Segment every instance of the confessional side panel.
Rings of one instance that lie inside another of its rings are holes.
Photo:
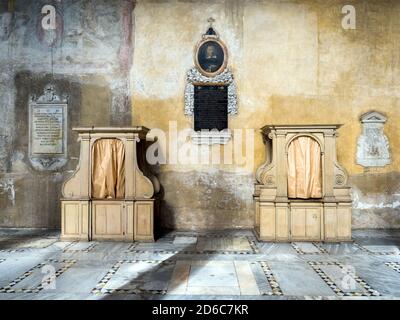
[[[347,241],[351,240],[351,215],[352,211],[351,206],[350,204],[345,204],[343,205],[339,204],[337,211],[337,218],[338,222],[337,235],[339,240],[342,240]]]
[[[261,205],[260,208],[260,238],[263,240],[275,240],[276,225],[275,208],[274,204],[270,205]]]
[[[136,201],[134,209],[134,229],[135,227],[134,237],[136,241],[154,241],[154,201]]]
[[[325,240],[336,240],[337,238],[338,221],[337,220],[337,212],[336,207],[325,207],[324,210],[324,229],[325,233],[324,236]]]
[[[276,240],[281,240],[281,241],[290,239],[289,238],[289,210],[287,204],[282,205],[284,206],[276,206]]]
[[[61,221],[61,238],[67,240],[69,239],[88,240],[89,234],[89,210],[88,201],[79,201],[63,200],[61,203],[62,218]]]
[[[134,203],[133,201],[131,202],[127,202],[126,205],[126,239],[129,240],[133,241],[134,239]]]

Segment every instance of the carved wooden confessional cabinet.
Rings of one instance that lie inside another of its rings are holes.
[[[74,173],[64,184],[62,190],[63,197],[61,201],[62,221],[62,239],[97,240],[154,241],[153,229],[154,213],[157,207],[157,201],[154,195],[159,191],[159,184],[157,179],[149,173],[146,167],[145,157],[147,128],[140,127],[132,128],[74,128],[73,130],[78,132],[81,146],[79,165]]]
[[[266,148],[267,161],[257,171],[254,197],[255,203],[255,230],[259,240],[274,241],[351,241],[351,202],[350,189],[347,185],[347,175],[344,169],[337,163],[336,152],[336,144],[337,130],[341,125],[272,125],[261,128]]]

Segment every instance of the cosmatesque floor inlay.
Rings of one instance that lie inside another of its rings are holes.
[[[399,255],[400,253],[400,252],[397,248],[393,248],[390,250],[386,251],[382,251],[382,248],[384,247],[376,246],[367,246],[359,245],[361,244],[355,242],[354,245],[354,246],[358,248],[364,252],[371,255],[377,255],[381,256],[392,255]],[[372,250],[373,247],[373,249],[377,248],[377,250]]]
[[[322,246],[317,243],[313,242],[292,242],[291,244],[294,249],[297,253],[302,255],[309,254],[328,254],[328,253]]]
[[[400,262],[386,262],[385,265],[391,268],[395,271],[399,273],[400,273]]]
[[[162,295],[166,294],[167,291],[165,286],[161,288],[143,288],[142,286],[149,282],[147,278],[143,277],[142,281],[138,280],[145,272],[143,270],[123,270],[120,272],[123,267],[129,265],[147,264],[152,269],[167,266],[172,266],[176,262],[170,261],[146,260],[121,260],[112,266],[112,267],[101,280],[92,291],[93,294],[112,294],[116,293],[133,294],[141,294]],[[146,270],[146,277],[154,275],[157,272],[154,270]],[[117,277],[119,277],[115,283],[110,283]],[[125,274],[122,273],[125,271]]]
[[[72,243],[65,247],[63,250],[64,253],[68,253],[83,252],[87,253],[94,249],[96,247],[97,243],[81,242],[72,242]]]
[[[400,298],[400,255],[393,255],[400,242],[400,236],[390,230],[383,232],[372,230],[354,231],[354,241],[363,246],[365,250],[351,243],[328,243],[295,241],[295,243],[259,242],[249,230],[233,230],[209,232],[173,231],[151,243],[145,242],[122,242],[98,241],[92,242],[60,241],[58,236],[43,239],[35,232],[31,242],[28,236],[21,240],[21,231],[6,230],[1,240],[5,251],[0,253],[0,299],[122,299],[126,298],[151,299],[216,299],[220,298],[237,299],[311,299],[375,299]],[[44,270],[52,268],[56,283],[51,282]],[[49,284],[56,284],[55,290],[47,290]],[[49,248],[44,245],[56,240]],[[173,254],[161,255],[168,252]]]
[[[55,279],[69,269],[72,265],[76,263],[76,260],[63,260],[49,259],[41,263],[40,263],[28,270],[5,286],[0,288],[0,293],[38,293],[44,289],[46,283],[50,285],[51,277],[45,277],[45,273],[41,272],[45,266],[52,266],[55,264],[60,264],[59,268],[54,268],[54,272],[53,276]],[[18,285],[27,279],[35,273],[39,273],[40,277],[39,283],[33,282],[33,286],[27,287],[21,287],[17,288]]]
[[[139,243],[134,243],[128,248],[126,252],[133,253],[144,253],[167,254],[211,254],[234,255],[240,255],[259,254],[260,250],[257,245],[256,240],[248,236],[212,236],[209,235],[205,236],[198,236],[197,246],[196,243],[192,243],[196,247],[193,249],[186,249],[186,247],[180,250],[179,249],[175,250],[148,248],[141,249]]]
[[[329,287],[333,290],[336,295],[341,296],[380,296],[380,293],[374,289],[362,279],[356,275],[354,269],[353,272],[346,270],[344,265],[340,263],[333,261],[309,261],[308,263]],[[332,270],[332,266],[334,269],[336,266],[336,270]],[[339,277],[337,278],[338,270],[339,272]],[[336,272],[336,276],[334,273]]]
[[[283,293],[278,283],[275,278],[275,277],[266,261],[258,261],[258,262],[261,266],[265,275],[270,286],[272,291],[268,291],[260,293],[263,295],[276,295],[280,296],[284,294]]]

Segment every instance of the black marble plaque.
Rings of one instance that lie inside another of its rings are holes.
[[[227,86],[222,85],[218,86],[209,86],[206,85],[202,86],[194,86],[194,130],[197,131],[204,129],[213,130],[211,129],[223,130],[228,128],[228,120],[227,105],[228,101]]]

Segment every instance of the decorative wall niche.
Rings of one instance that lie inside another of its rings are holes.
[[[359,137],[357,143],[357,164],[367,167],[382,167],[391,163],[390,159],[389,142],[383,131],[387,118],[382,114],[375,111],[371,111],[361,116],[360,120],[362,125],[362,133]]]

